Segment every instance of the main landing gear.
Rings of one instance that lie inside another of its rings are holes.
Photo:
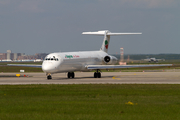
[[[74,78],[75,76],[74,72],[68,72],[67,77],[70,78]],[[47,74],[47,78],[48,80],[52,79],[52,78],[51,74]]]
[[[94,71],[94,78],[101,78],[101,74],[102,73],[98,72],[98,69],[95,73]]]
[[[70,78],[74,78],[75,76],[74,72],[68,72],[67,77]]]
[[[101,78],[101,74],[98,69],[95,73],[94,71],[94,78]],[[67,77],[70,78],[74,78],[75,76],[74,72],[68,72]],[[52,79],[52,78],[51,74],[47,74],[47,78],[48,80]]]

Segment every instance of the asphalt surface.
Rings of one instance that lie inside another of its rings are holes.
[[[102,78],[93,78],[93,72],[76,72],[75,74],[75,78],[68,79],[66,73],[63,73],[53,74],[51,80],[47,80],[46,75],[45,73],[0,73],[0,85],[12,85],[31,84],[180,84],[180,72],[105,72],[101,73]],[[20,74],[21,75],[20,77],[16,77],[16,74]]]

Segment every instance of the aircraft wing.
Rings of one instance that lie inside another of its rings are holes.
[[[157,65],[154,64],[152,65],[87,65],[86,68],[89,69],[93,70],[94,69],[111,69],[126,68],[132,68],[147,67],[152,67],[167,66],[172,66],[172,64],[155,64]]]
[[[42,65],[37,65],[25,64],[6,64],[9,66],[15,66],[28,67],[33,67],[42,68]]]

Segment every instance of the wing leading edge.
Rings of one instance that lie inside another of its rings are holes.
[[[27,67],[33,67],[42,68],[42,65],[36,65],[24,64],[6,64],[9,66],[14,66]]]
[[[86,68],[90,70],[97,69],[111,69],[126,68],[131,68],[146,67],[153,67],[168,66],[172,66],[172,64],[159,64],[157,65],[87,65]]]

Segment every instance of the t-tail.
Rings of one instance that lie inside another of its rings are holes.
[[[107,54],[109,45],[110,40],[110,36],[115,35],[130,35],[139,34],[143,34],[141,33],[111,33],[110,31],[106,30],[102,31],[92,32],[83,32],[82,34],[97,35],[98,35],[104,36],[104,39],[101,47],[100,50],[106,52]]]

